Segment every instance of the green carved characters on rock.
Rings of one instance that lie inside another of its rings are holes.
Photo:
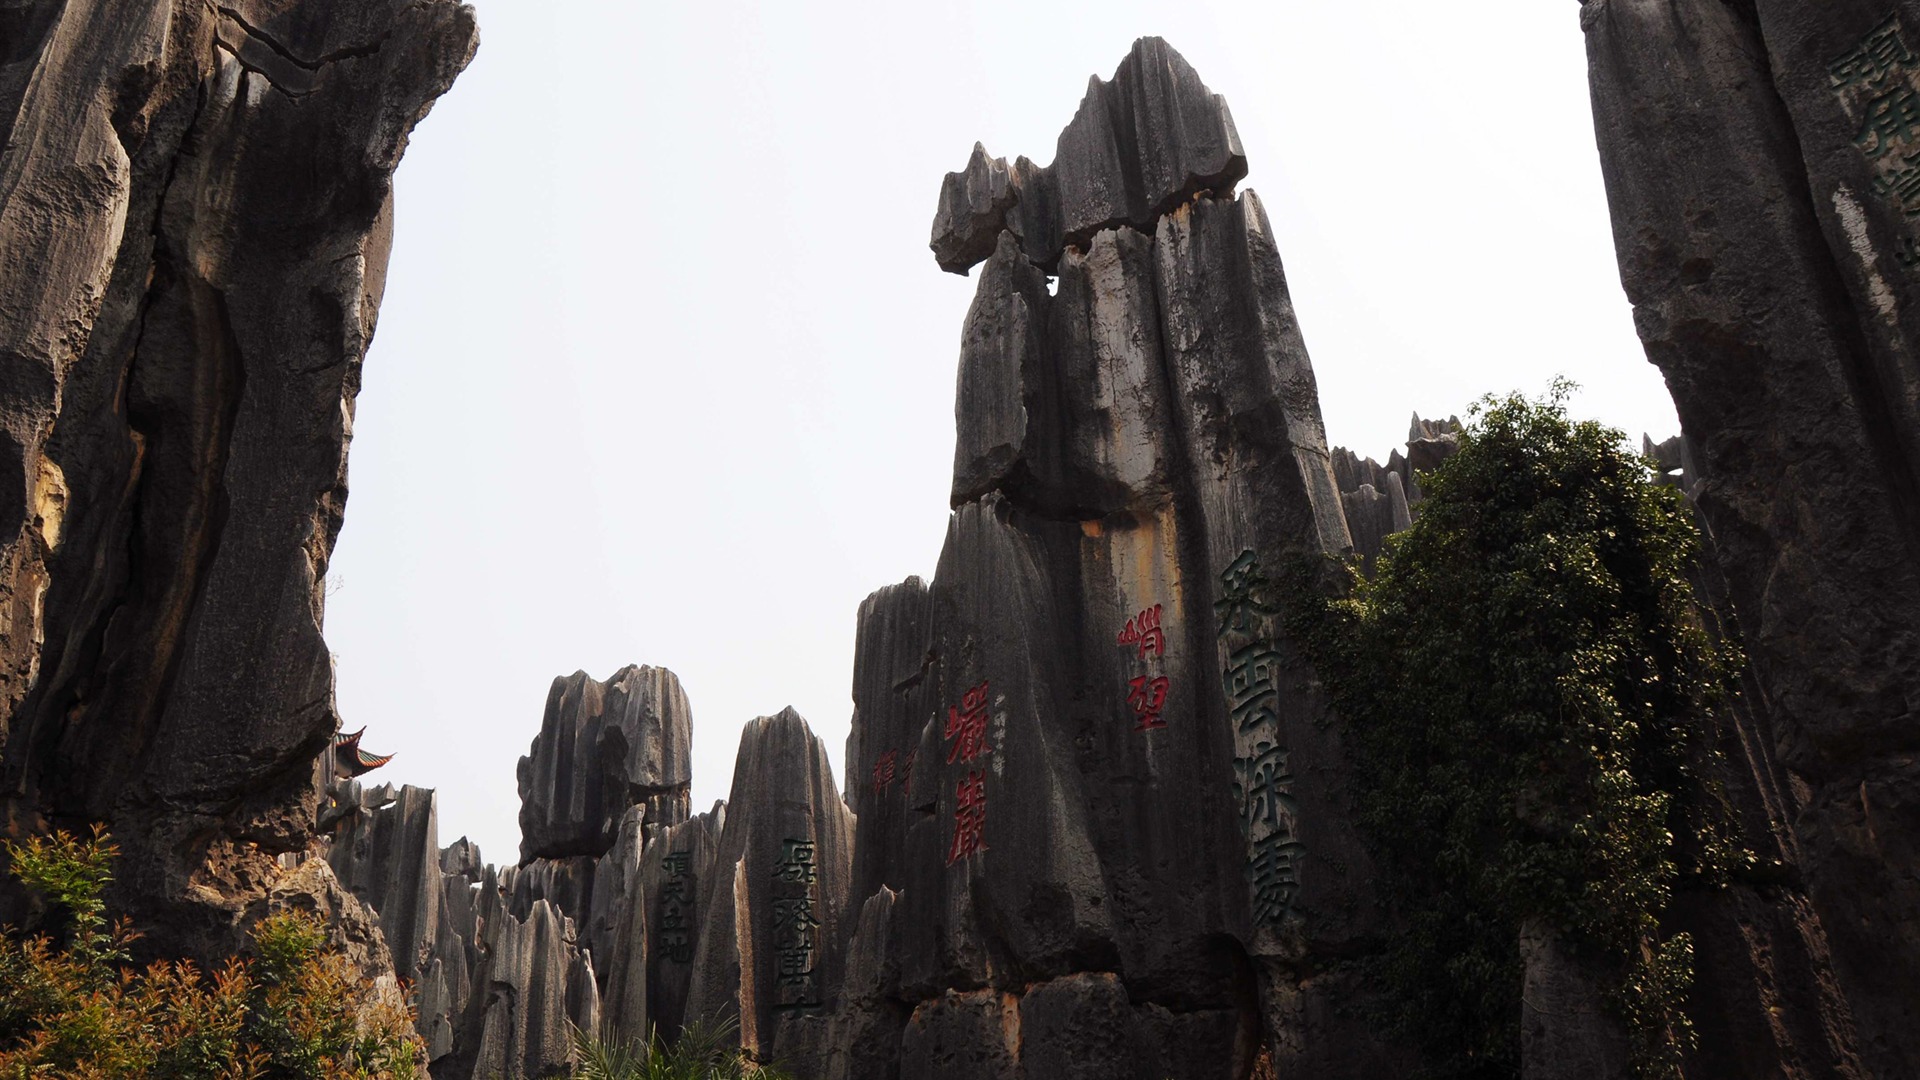
[[[1254,550],[1244,550],[1220,575],[1220,592],[1215,604],[1221,653],[1224,657],[1222,687],[1236,748],[1235,793],[1248,852],[1245,873],[1250,889],[1254,928],[1279,925],[1291,911],[1300,885],[1299,873],[1304,852],[1297,830],[1298,815],[1280,711],[1280,683],[1283,659],[1272,638],[1272,620],[1279,610]]]

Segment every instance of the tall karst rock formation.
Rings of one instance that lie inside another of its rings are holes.
[[[219,954],[238,944],[241,913],[273,887],[275,853],[303,847],[315,822],[317,760],[335,726],[330,659],[321,635],[323,578],[346,500],[346,458],[361,364],[375,325],[392,231],[391,178],[411,130],[470,59],[477,41],[472,9],[450,0],[29,0],[0,10],[0,262],[0,750],[0,815],[15,831],[104,820],[122,846],[113,900],[147,932],[146,948]]]
[[[1696,499],[1721,581],[1752,661],[1742,739],[1766,765],[1757,778],[1780,828],[1773,844],[1798,916],[1785,926],[1745,919],[1736,927],[1763,978],[1742,993],[1759,999],[1761,1021],[1724,1034],[1744,1040],[1738,1075],[1909,1077],[1920,1073],[1920,682],[1920,260],[1920,3],[1889,0],[1810,3],[1781,0],[1587,0],[1583,7],[1595,118],[1622,277],[1648,357],[1663,371],[1682,420]],[[1784,1023],[1813,992],[1792,985],[1825,973],[1816,1009],[1801,1024]]]
[[[1350,1008],[1362,990],[1327,972],[1331,959],[1364,953],[1381,928],[1369,896],[1369,858],[1352,828],[1341,748],[1318,683],[1283,626],[1275,573],[1297,555],[1346,555],[1353,547],[1307,357],[1270,227],[1258,197],[1233,191],[1247,164],[1226,105],[1164,41],[1141,39],[1108,82],[1095,78],[1048,166],[990,158],[982,147],[942,187],[931,246],[942,268],[962,273],[984,262],[961,346],[951,524],[935,576],[876,592],[860,610],[847,799],[858,815],[849,993],[832,1076],[1240,1077],[1274,1030],[1281,1068],[1347,1076],[1390,1067],[1396,1057]]]

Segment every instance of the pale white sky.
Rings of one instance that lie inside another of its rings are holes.
[[[873,588],[933,569],[946,524],[958,335],[975,282],[938,271],[926,246],[942,173],[962,167],[976,138],[996,155],[1048,161],[1092,74],[1109,75],[1138,35],[1165,36],[1229,102],[1285,261],[1332,441],[1379,458],[1405,439],[1409,416],[1456,413],[1485,391],[1541,390],[1557,372],[1584,385],[1574,409],[1657,439],[1678,430],[1664,387],[1641,353],[1618,281],[1589,113],[1577,4],[1494,0],[1467,9],[1417,0],[1244,2],[664,4],[598,0],[479,0],[480,54],[418,130],[397,177],[397,235],[378,333],[367,361],[351,459],[351,499],[331,574],[327,637],[338,656],[339,705],[349,728],[368,725],[367,748],[400,755],[377,777],[440,789],[442,842],[470,834],[493,861],[513,861],[518,841],[515,763],[536,733],[550,679],[581,668],[602,679],[629,661],[674,669],[693,702],[695,806],[726,796],[741,725],[791,703],[843,760],[856,606]]]

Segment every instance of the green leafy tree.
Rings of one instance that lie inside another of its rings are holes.
[[[127,966],[128,946],[137,937],[125,924],[109,925],[103,898],[116,848],[98,829],[86,840],[63,833],[4,846],[14,876],[47,898],[54,925],[50,934],[0,936],[0,1080],[50,1077],[77,1080],[400,1080],[416,1076],[419,1044],[406,1008],[377,1001],[345,958],[326,947],[323,927],[310,916],[287,912],[263,919],[252,935],[257,960],[230,958],[207,977],[193,963],[160,961],[138,972]]]
[[[1636,1070],[1644,1077],[1673,1076],[1693,1036],[1683,1006],[1691,975],[1691,947],[1684,935],[1661,937],[1660,919],[1682,875],[1722,876],[1742,862],[1724,802],[1697,773],[1713,753],[1707,735],[1740,658],[1708,636],[1687,577],[1698,555],[1698,534],[1688,507],[1616,430],[1566,417],[1567,383],[1557,382],[1548,399],[1488,398],[1475,408],[1455,454],[1419,479],[1426,496],[1413,527],[1390,539],[1371,582],[1356,578],[1345,598],[1297,606],[1293,619],[1328,677],[1353,756],[1361,821],[1379,853],[1385,899],[1405,922],[1377,973],[1392,993],[1396,1022],[1451,1079],[1518,1076],[1522,973],[1518,942],[1522,925],[1545,926],[1595,972],[1633,1040]]]

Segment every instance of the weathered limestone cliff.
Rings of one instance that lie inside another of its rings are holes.
[[[473,10],[452,0],[237,0],[217,6],[182,0],[80,0],[9,5],[0,60],[0,428],[0,817],[16,830],[103,820],[123,847],[112,900],[147,932],[143,949],[221,954],[239,945],[242,915],[276,883],[274,856],[306,845],[317,808],[316,760],[336,727],[329,656],[321,635],[323,579],[346,497],[346,457],[362,360],[375,325],[392,231],[391,178],[411,130],[474,54]]]
[[[1732,984],[1721,1030],[1706,1033],[1726,1057],[1702,1061],[1709,1074],[1905,1077],[1920,1067],[1920,813],[1920,363],[1913,346],[1920,329],[1920,236],[1913,162],[1920,151],[1920,4],[1845,0],[1817,5],[1776,0],[1587,0],[1583,7],[1595,118],[1623,282],[1649,359],[1663,371],[1679,412],[1690,458],[1685,464],[1726,600],[1751,657],[1746,715],[1735,731],[1754,772],[1747,782],[1772,833],[1763,854],[1781,869],[1768,888],[1786,907],[1755,900],[1716,936],[1759,978]]]

